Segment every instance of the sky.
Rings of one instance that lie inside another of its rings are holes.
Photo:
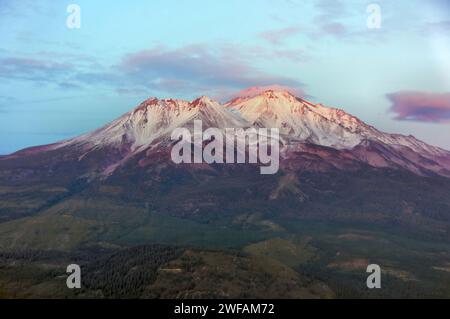
[[[51,143],[76,136],[100,127],[133,108],[149,97],[193,99],[204,94],[224,102],[241,90],[251,87],[276,85],[285,87],[311,101],[343,109],[383,131],[413,135],[427,142],[450,150],[450,0],[347,1],[339,0],[237,0],[218,1],[204,0],[95,0],[60,0],[22,1],[0,0],[0,154],[7,154],[26,147]],[[79,21],[72,10],[72,3],[79,8]]]

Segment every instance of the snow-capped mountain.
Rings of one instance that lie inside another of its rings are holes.
[[[237,98],[229,102],[224,106],[238,112],[252,125],[266,127],[279,127],[280,132],[289,143],[284,150],[285,157],[289,157],[292,150],[304,150],[304,143],[328,147],[338,150],[348,150],[354,158],[375,167],[401,167],[422,175],[429,171],[448,176],[450,172],[450,152],[427,144],[411,136],[392,134],[382,132],[340,109],[326,107],[321,104],[314,104],[294,96],[286,91],[279,91],[269,90],[255,96]]]
[[[227,110],[217,102],[203,96],[191,102],[173,99],[165,99],[161,100],[154,98],[145,101],[136,108],[108,125],[92,133],[87,134],[66,142],[64,145],[72,145],[77,144],[89,147],[101,147],[106,145],[111,146],[119,146],[123,144],[129,144],[132,151],[136,152],[150,146],[155,141],[162,137],[170,136],[171,132],[178,127],[183,127],[195,120],[202,120],[203,124],[208,127],[226,128],[227,127],[245,127],[247,122],[232,112]]]
[[[225,106],[237,111],[253,125],[267,127],[276,127],[280,129],[280,133],[285,135],[289,138],[314,144],[341,149],[351,149],[366,140],[378,141],[389,145],[404,146],[418,152],[425,152],[435,155],[448,155],[447,151],[429,145],[416,139],[412,136],[406,136],[395,134],[389,134],[381,132],[342,110],[326,107],[321,104],[314,104],[294,96],[286,91],[276,91],[270,90],[256,96],[244,98],[238,98],[225,104]]]
[[[336,168],[348,167],[359,163],[367,164],[373,167],[405,169],[420,175],[436,174],[450,177],[450,152],[427,144],[411,136],[384,133],[340,109],[326,107],[320,104],[315,104],[299,98],[284,90],[267,90],[253,95],[236,98],[223,105],[204,96],[191,102],[182,100],[153,98],[145,101],[136,108],[106,126],[85,135],[49,146],[19,152],[12,156],[65,148],[75,148],[79,154],[79,161],[91,152],[106,149],[112,154],[114,149],[120,150],[110,162],[105,172],[109,174],[135,156],[151,149],[170,147],[170,135],[175,128],[182,127],[190,128],[194,120],[202,120],[203,127],[230,128],[247,128],[251,127],[280,128],[281,160],[290,164],[283,167],[287,168],[296,160],[295,168],[306,168],[301,163],[305,158],[305,154],[312,155]]]

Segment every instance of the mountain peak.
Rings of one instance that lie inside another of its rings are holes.
[[[294,95],[287,90],[279,89],[269,89],[264,91],[259,95],[261,95],[272,98],[289,97],[295,97]]]
[[[280,85],[271,85],[269,86],[265,86],[261,87],[257,86],[248,88],[238,92],[236,94],[232,95],[232,99],[229,103],[236,101],[254,98],[260,96],[258,97],[288,98],[295,98],[298,96],[303,96],[304,94],[301,89],[297,89],[284,86]]]
[[[181,107],[180,106],[189,104],[189,102],[184,100],[178,99],[171,99],[173,98],[165,99],[159,99],[155,97],[153,97],[144,101],[136,108],[135,108],[133,113],[136,113],[142,111],[146,112],[150,109],[159,107],[168,109]]]
[[[213,100],[207,96],[202,96],[196,99],[191,102],[191,105],[195,106],[204,105],[212,105],[219,104],[217,101]]]
[[[260,94],[254,97],[254,98],[258,98],[262,99],[266,101],[270,104],[270,101],[279,101],[277,102],[283,104],[287,105],[291,105],[298,102],[301,102],[300,98],[297,97],[288,91],[286,90],[278,90],[270,89],[264,91]]]

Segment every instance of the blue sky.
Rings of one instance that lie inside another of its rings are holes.
[[[277,84],[290,87],[313,101],[341,108],[382,130],[413,135],[430,143],[450,149],[450,3],[444,0],[358,1],[318,0],[243,0],[213,1],[209,0],[95,1],[12,1],[0,0],[0,155],[29,146],[44,144],[75,136],[99,127],[126,112],[150,96],[192,99],[202,94],[223,100],[246,87]],[[68,4],[77,3],[81,9],[81,29],[69,29],[66,24]],[[368,29],[366,8],[372,2],[381,7],[381,29]]]

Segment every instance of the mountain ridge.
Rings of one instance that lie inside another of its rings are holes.
[[[356,162],[364,163],[374,167],[404,169],[423,176],[434,174],[450,177],[450,152],[419,140],[411,135],[392,134],[383,132],[341,109],[328,107],[310,102],[302,98],[297,97],[285,90],[268,89],[251,96],[239,97],[222,104],[204,95],[194,100],[148,98],[130,111],[106,125],[92,132],[57,143],[25,149],[1,158],[0,160],[68,148],[73,152],[79,152],[79,162],[90,152],[111,148],[118,150],[118,154],[106,170],[107,174],[113,173],[116,168],[137,154],[157,148],[167,148],[171,145],[170,134],[177,127],[191,127],[193,120],[202,120],[205,128],[214,127],[221,129],[259,127],[276,128],[280,129],[281,158],[290,161],[297,156],[298,152],[323,147],[339,150],[341,154],[346,154],[342,160],[347,161],[349,156]],[[317,156],[323,153],[323,149],[312,152]]]

